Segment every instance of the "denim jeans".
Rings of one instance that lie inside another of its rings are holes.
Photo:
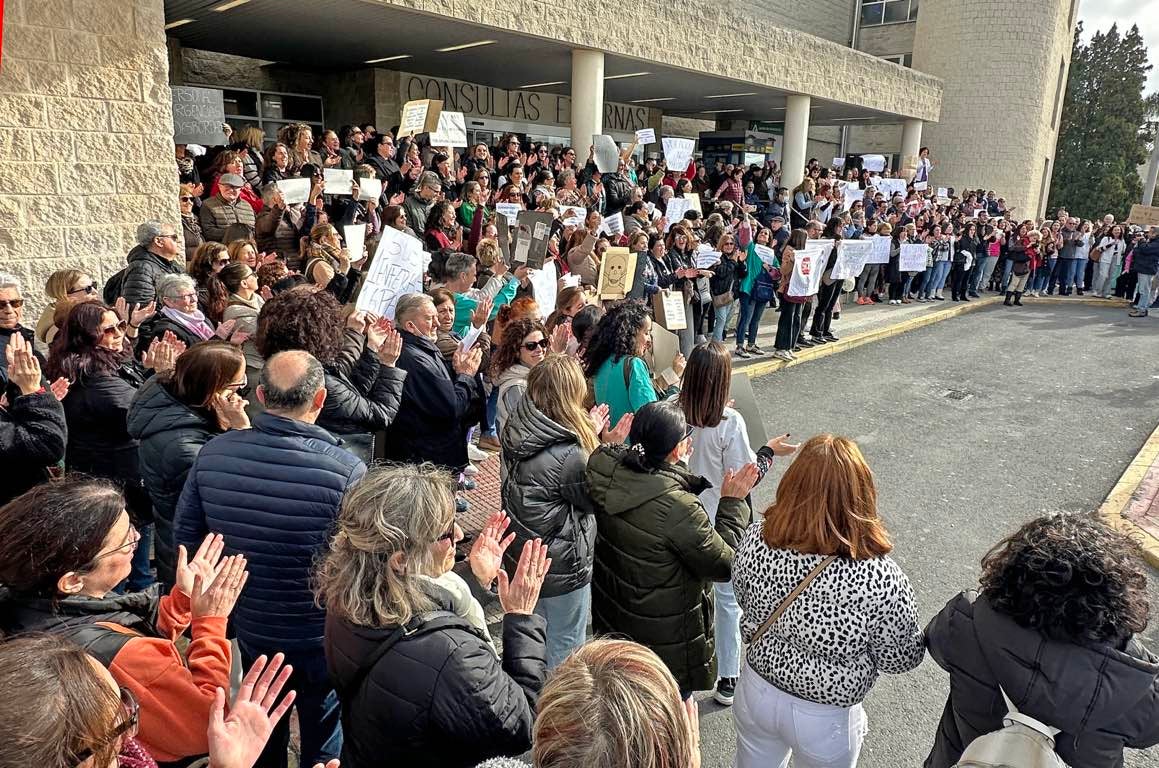
[[[547,621],[546,642],[547,652],[546,661],[548,670],[554,669],[586,641],[586,629],[591,605],[591,586],[589,584],[578,589],[553,597],[539,598],[533,612]]]
[[[1007,259],[1004,266],[1002,276],[1000,287],[1001,291],[1006,291],[1008,288],[1011,276],[1012,275],[1013,263],[1010,259]]]
[[[978,261],[970,286],[970,290],[977,293],[988,284],[998,261],[998,256],[988,256]]]
[[[924,278],[925,273],[924,271],[920,273],[907,274],[902,289],[902,299],[906,298],[913,290],[915,285],[917,285],[919,290]]]
[[[926,270],[926,277],[923,281],[921,292],[928,297],[942,290],[947,276],[949,273],[951,265],[950,261],[941,261],[935,262],[932,267]]]
[[[736,335],[736,345],[738,349],[746,344],[750,346],[756,345],[761,317],[768,302],[758,302],[749,294],[741,293],[739,301],[740,305],[740,311]]]
[[[497,411],[499,390],[498,386],[494,386],[485,403],[485,413],[483,427],[483,434],[489,437],[497,437]]]
[[[1078,264],[1078,259],[1059,259],[1057,265],[1055,280],[1057,283],[1060,294],[1070,290],[1075,278],[1075,271]],[[1081,286],[1081,274],[1079,280]]]
[[[724,306],[714,308],[715,323],[712,334],[714,340],[723,342],[725,337],[728,322],[738,302],[735,300]]]
[[[154,529],[152,524],[137,527],[140,538],[132,558],[130,574],[124,583],[124,590],[128,592],[137,592],[144,591],[153,584],[155,580],[150,561],[150,555]]]
[[[719,678],[737,678],[740,674],[740,657],[742,645],[740,626],[741,611],[737,603],[731,582],[718,582],[713,584],[715,601],[714,625],[715,647],[717,662],[717,674]]]
[[[1057,259],[1051,259],[1038,267],[1028,285],[1028,290],[1040,292],[1046,291],[1055,268]]]
[[[1149,274],[1137,273],[1137,285],[1138,297],[1135,308],[1141,311],[1147,311],[1151,302],[1152,284],[1155,275]]]
[[[339,698],[330,681],[323,650],[313,651],[285,652],[286,662],[294,667],[284,689],[297,691],[294,706],[298,712],[301,741],[301,765],[308,767],[340,757],[342,742]],[[290,718],[287,714],[275,727],[261,755],[255,764],[255,768],[286,768],[288,762],[287,755],[290,733]],[[259,655],[271,657],[281,649],[271,648],[262,649],[251,647],[238,639],[245,671],[250,668]]]
[[[803,700],[781,690],[764,679],[745,663],[737,689],[733,711],[737,735],[735,768],[787,768],[791,755],[795,768],[855,768],[867,729],[867,719],[861,704],[846,708]]]

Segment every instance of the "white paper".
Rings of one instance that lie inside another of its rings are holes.
[[[928,246],[922,243],[912,244],[901,244],[899,262],[899,270],[903,272],[923,272],[926,268],[928,253]]]
[[[746,152],[743,156],[743,163],[746,168],[753,165],[757,165],[759,167],[763,167],[766,159],[765,155],[762,153],[750,153]]]
[[[366,224],[345,225],[343,228],[344,239],[351,261],[359,261],[363,256],[365,248]]]
[[[526,264],[530,250],[531,240],[525,237],[521,237],[516,240],[514,253],[512,258],[514,263]]]
[[[558,288],[556,270],[553,264],[546,264],[544,269],[531,270],[529,280],[533,288],[533,296],[541,314],[541,318],[545,320],[555,307]]]
[[[624,221],[622,211],[604,218],[601,223],[599,230],[600,233],[606,233],[618,236],[624,234]]]
[[[712,250],[710,246],[707,250],[698,249],[696,256],[696,265],[698,269],[708,269],[719,262],[722,255],[720,251]]]
[[[928,188],[928,182],[921,181],[923,182],[916,182],[912,185],[915,191],[926,191]]]
[[[563,288],[573,287],[577,288],[581,286],[582,276],[574,273],[569,273],[560,277],[559,282],[559,286]]]
[[[281,191],[284,201],[287,205],[307,202],[312,184],[312,180],[307,178],[293,178],[291,179],[284,179],[277,181],[277,188]]]
[[[582,226],[586,217],[586,209],[578,206],[563,206],[560,211],[560,216],[562,224],[566,226],[578,227]]]
[[[594,161],[600,173],[611,173],[617,171],[619,164],[620,150],[613,137],[605,135],[593,135],[592,142],[594,149]]]
[[[394,319],[396,302],[405,294],[422,292],[423,276],[430,257],[424,250],[421,241],[391,227],[383,227],[378,247],[356,302],[356,309]]]
[[[689,198],[683,198],[673,197],[668,200],[664,214],[668,223],[665,232],[674,224],[683,220],[684,214],[692,207],[692,200]]]
[[[452,112],[444,111],[440,113],[437,130],[430,134],[430,146],[437,147],[464,148],[468,146],[464,114],[460,112]]]
[[[853,204],[864,199],[864,192],[854,184],[850,184],[845,187],[844,192],[844,210],[850,210]]]
[[[644,129],[636,130],[636,139],[638,144],[643,145],[652,144],[656,142],[655,131],[651,128]]]
[[[804,249],[797,251],[794,255],[793,272],[788,290],[788,295],[803,297],[811,296],[817,293],[829,255],[834,245],[834,240],[810,240]]]
[[[900,194],[904,197],[906,194],[906,189],[907,185],[905,179],[887,178],[881,178],[876,186],[879,191],[883,192],[887,200],[891,199],[894,195]]]
[[[695,143],[694,139],[672,138],[664,137],[662,141],[664,158],[668,169],[678,173],[686,171],[692,158]]]
[[[330,168],[323,168],[323,178],[325,185],[325,192],[328,195],[341,196],[350,196],[353,183],[353,170],[349,170]]]
[[[845,157],[836,157],[833,159],[832,168],[843,168],[845,164]]]
[[[873,251],[873,243],[868,240],[842,240],[837,244],[838,254],[831,276],[834,279],[844,279],[859,276]]]
[[[866,263],[873,264],[887,264],[889,261],[892,242],[892,238],[887,235],[877,235],[870,238],[870,241],[873,247],[871,254]]]
[[[496,211],[502,215],[506,219],[508,227],[515,226],[517,219],[519,213],[522,209],[520,205],[516,203],[498,203],[495,207]]]
[[[471,349],[479,338],[484,330],[484,326],[476,327],[472,326],[468,331],[459,344],[459,351],[465,352]]]
[[[359,179],[359,191],[358,200],[363,201],[378,200],[382,193],[382,182],[376,178],[368,178],[364,177]]]
[[[949,196],[948,192],[948,188],[944,187],[938,187],[937,190],[937,197],[942,198],[948,198]]]
[[[887,161],[883,155],[876,154],[874,155],[865,155],[862,157],[863,163],[863,168],[872,172],[883,172]]]
[[[754,244],[754,248],[756,253],[763,263],[771,267],[777,266],[778,262],[774,249],[768,246],[758,244]]]

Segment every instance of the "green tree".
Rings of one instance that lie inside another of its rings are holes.
[[[1142,194],[1142,184],[1136,168],[1146,161],[1150,135],[1146,126],[1150,110],[1143,93],[1149,69],[1146,47],[1136,25],[1122,36],[1114,24],[1106,33],[1096,32],[1088,43],[1082,43],[1081,21],[1075,32],[1070,69],[1061,116],[1059,136],[1048,207],[1049,213],[1061,207],[1078,216],[1094,219],[1110,212],[1121,220]]]

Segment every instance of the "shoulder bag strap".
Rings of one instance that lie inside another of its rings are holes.
[[[415,617],[406,625],[396,628],[359,667],[355,674],[343,688],[355,695],[361,687],[364,680],[383,657],[400,641],[405,638],[450,626],[461,622],[458,616],[448,611],[436,611],[431,613]]]
[[[776,622],[788,607],[804,592],[816,577],[838,558],[834,555],[830,555],[817,564],[796,587],[796,588],[785,597],[765,622],[761,624],[749,642],[750,646],[755,645]]]

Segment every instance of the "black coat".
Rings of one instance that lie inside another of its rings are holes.
[[[455,373],[432,340],[402,330],[403,348],[395,367],[406,373],[401,404],[386,434],[386,459],[409,463],[431,462],[452,469],[462,469],[468,462],[466,444],[466,429],[469,425],[468,414],[475,412],[482,397],[482,391],[477,378]]]
[[[337,366],[325,366],[325,381],[327,398],[316,424],[347,441],[346,448],[367,463],[373,458],[373,445],[375,433],[385,430],[395,418],[402,399],[406,372],[395,367],[382,366],[376,354],[368,348],[364,348],[354,365],[348,378]]]
[[[438,768],[472,768],[483,760],[500,755],[517,755],[529,749],[538,696],[546,675],[545,620],[536,615],[506,614],[503,620],[503,657],[500,661],[491,645],[462,618],[440,614],[429,620],[431,629],[402,638],[368,670],[359,670],[397,627],[377,628],[358,626],[329,614],[326,621],[325,648],[328,668],[342,705],[343,745],[341,759],[343,768],[367,768],[390,765]]]
[[[50,391],[45,391],[24,395],[12,384],[6,388],[8,407],[0,410],[0,458],[3,462],[3,470],[0,474],[0,506],[49,478],[47,467],[60,461],[64,456],[67,437],[67,429],[63,406]]]
[[[124,297],[130,309],[136,304],[143,306],[157,299],[156,284],[159,278],[167,274],[184,274],[184,265],[179,261],[171,261],[158,256],[139,245],[131,250],[127,257],[128,265],[123,274],[118,292],[120,297]]]
[[[177,503],[189,472],[202,446],[221,431],[213,417],[199,409],[192,409],[176,399],[157,377],[152,377],[140,388],[130,406],[127,424],[129,435],[138,441],[139,472],[153,506],[155,526],[154,546],[159,580],[168,588],[174,584],[176,563],[174,535],[174,520]]]
[[[141,324],[135,346],[135,351],[138,357],[146,351],[154,339],[163,337],[167,331],[171,331],[188,348],[203,340],[175,320],[158,311]]]
[[[1149,274],[1153,275],[1159,272],[1159,238],[1149,240],[1141,240],[1136,243],[1132,259],[1132,269],[1139,274]]]
[[[1082,645],[1053,641],[992,608],[985,596],[970,592],[954,597],[925,629],[930,656],[950,674],[950,693],[925,768],[948,768],[957,761],[966,745],[984,733],[1000,729],[1006,708],[998,688],[1000,684],[1019,711],[1062,731],[1056,738],[1056,751],[1068,765],[1085,768],[1121,768],[1124,747],[1144,749],[1159,742],[1159,659],[1133,637],[1121,649],[1105,645]]]
[[[734,294],[739,294],[739,281],[747,275],[747,266],[744,254],[738,251],[742,255],[739,261],[723,255],[718,263],[711,268],[713,275],[710,279],[710,289],[713,296],[720,295],[732,290]]]

